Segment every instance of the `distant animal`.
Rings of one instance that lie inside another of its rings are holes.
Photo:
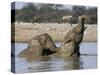
[[[71,15],[69,16],[64,16],[62,17],[63,23],[67,23],[65,22],[71,23],[72,26],[71,20],[72,16]]]

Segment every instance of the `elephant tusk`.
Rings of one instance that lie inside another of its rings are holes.
[[[54,51],[54,49],[52,48],[49,49],[52,51]]]

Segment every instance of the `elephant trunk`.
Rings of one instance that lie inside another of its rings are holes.
[[[84,30],[84,24],[85,18],[81,16],[79,18],[79,22],[78,23],[80,27],[80,31],[83,32]]]

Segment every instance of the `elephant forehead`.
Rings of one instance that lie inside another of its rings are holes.
[[[45,40],[46,38],[46,36],[42,35],[44,36],[40,36],[40,40]]]
[[[40,51],[44,49],[39,45],[34,45],[28,49],[31,51],[39,51],[40,49]]]
[[[39,45],[41,44],[37,41],[39,40],[31,40],[29,43],[29,47],[31,47],[35,45]]]

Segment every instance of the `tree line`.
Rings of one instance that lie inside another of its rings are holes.
[[[62,17],[66,15],[66,16],[71,15],[72,15],[71,21],[69,22],[73,23],[77,23],[78,19],[79,16],[81,15],[85,15],[90,16],[91,20],[92,21],[88,23],[96,24],[97,22],[97,7],[91,7],[87,8],[86,6],[78,6],[76,5],[72,6],[72,9],[65,8],[64,5],[56,4],[38,4],[28,3],[28,4],[23,7],[24,8],[19,9],[15,9],[11,10],[12,15],[11,13],[12,22],[16,22],[14,21],[21,22],[25,22],[40,23],[62,23],[63,21],[62,22]],[[15,20],[14,18],[15,16]]]

